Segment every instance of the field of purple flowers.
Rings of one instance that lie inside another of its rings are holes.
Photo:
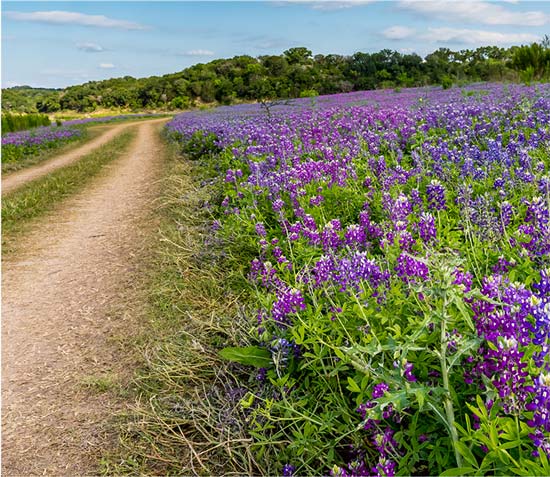
[[[29,157],[38,155],[47,150],[55,148],[72,141],[78,140],[85,136],[85,131],[80,128],[49,126],[22,131],[4,134],[1,141],[2,147],[2,163],[14,163]]]
[[[102,116],[85,118],[68,120],[63,122],[63,126],[68,126],[85,125],[97,123],[102,123],[118,121],[126,120],[139,119],[159,116],[157,114],[147,113],[136,113],[134,114],[124,114],[112,116]]]
[[[527,86],[486,84],[463,89],[418,89],[361,93],[297,100],[287,104],[246,105],[180,115],[167,125],[168,133],[205,172],[215,193],[209,204],[216,236],[227,244],[227,253],[242,262],[256,307],[249,311],[249,333],[220,353],[242,373],[235,419],[245,422],[259,462],[267,462],[265,472],[282,475],[550,475],[550,125],[550,85]]]

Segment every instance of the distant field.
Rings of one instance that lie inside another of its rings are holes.
[[[81,140],[86,137],[86,132],[84,128],[71,127],[46,126],[37,128],[5,134],[2,135],[2,166],[10,164],[19,164],[31,158],[43,155],[49,151],[55,150],[68,143]]]
[[[39,127],[31,126],[17,132],[2,134],[2,172],[14,171],[35,164],[49,158],[72,143],[81,143],[96,136],[98,131],[90,133],[89,127],[124,121],[134,121],[148,119],[162,115],[142,113],[127,114],[91,117],[82,117],[63,121],[57,118],[55,125]],[[20,126],[29,126],[38,121],[35,117],[40,117],[42,122],[50,124],[48,118],[43,115],[21,115],[16,118],[29,118],[19,120]],[[3,122],[5,116],[7,121],[12,115],[3,115]]]

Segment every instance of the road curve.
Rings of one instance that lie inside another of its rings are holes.
[[[98,137],[75,149],[65,154],[53,158],[37,165],[14,172],[2,175],[1,188],[3,196],[30,182],[46,175],[57,169],[61,168],[75,162],[99,147],[107,143],[126,129],[132,126],[143,123],[155,123],[167,120],[164,118],[151,120],[117,124]]]

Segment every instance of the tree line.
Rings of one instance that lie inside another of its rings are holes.
[[[373,53],[358,52],[350,56],[314,54],[305,47],[290,48],[279,55],[250,56],[244,55],[226,59],[218,59],[205,64],[197,64],[177,73],[138,79],[128,76],[101,81],[93,81],[61,90],[42,90],[39,95],[32,89],[19,88],[3,90],[3,110],[49,113],[64,110],[87,112],[100,108],[121,108],[135,110],[152,109],[175,110],[209,104],[230,104],[236,102],[301,97],[382,88],[391,88],[436,85],[448,86],[479,81],[526,81],[545,80],[550,78],[550,39],[547,35],[540,43],[508,48],[491,46],[455,51],[442,47],[423,58],[415,53],[402,53],[386,49]]]

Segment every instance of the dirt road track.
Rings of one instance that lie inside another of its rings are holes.
[[[102,424],[112,410],[120,407],[109,395],[90,391],[83,386],[87,376],[102,376],[117,371],[125,360],[112,342],[113,336],[132,326],[132,320],[123,313],[112,313],[113,308],[131,285],[131,280],[151,228],[151,212],[161,168],[162,146],[158,134],[161,124],[153,121],[140,123],[137,137],[124,157],[107,166],[105,173],[82,192],[69,200],[56,212],[35,225],[19,246],[20,251],[4,259],[2,279],[2,476],[53,475],[75,476],[97,474],[97,448],[105,443]],[[110,138],[126,126],[110,131]]]
[[[78,160],[89,153],[108,142],[121,133],[122,131],[139,123],[131,122],[116,125],[110,128],[98,137],[75,149],[67,153],[46,161],[38,165],[4,175],[3,173],[1,183],[2,195],[7,194],[27,183],[44,176],[55,170],[70,164]],[[147,122],[162,122],[167,121],[164,119],[158,119]]]

